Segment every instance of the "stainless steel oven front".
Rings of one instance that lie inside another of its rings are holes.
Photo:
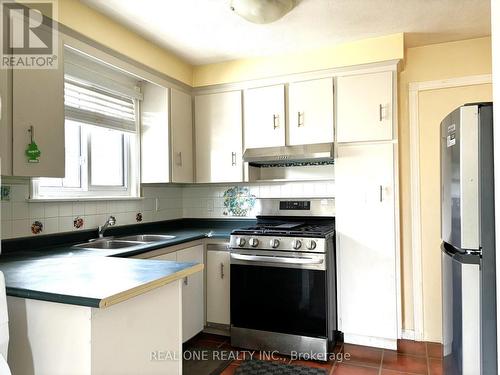
[[[334,341],[334,335],[336,331],[336,318],[334,258],[334,251],[322,253],[239,249],[231,248],[230,302],[231,308],[231,342],[233,346],[261,350],[277,351],[284,354],[305,353],[314,355],[320,359],[326,359],[330,344]]]

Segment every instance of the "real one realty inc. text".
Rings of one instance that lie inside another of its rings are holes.
[[[235,360],[250,360],[255,359],[277,361],[303,360],[329,361],[334,360],[339,362],[350,359],[350,354],[341,352],[324,353],[304,352],[300,352],[292,351],[287,357],[283,356],[277,351],[260,351],[238,350],[218,350],[195,349],[191,350],[186,350],[182,352],[182,356],[176,351],[166,351],[158,350],[150,352],[150,361],[171,361],[188,360],[199,361],[218,360],[222,361]]]

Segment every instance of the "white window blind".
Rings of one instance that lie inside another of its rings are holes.
[[[136,132],[136,107],[134,98],[127,96],[113,93],[103,88],[76,80],[69,76],[65,76],[65,115],[67,119],[85,123],[106,128],[129,132]]]

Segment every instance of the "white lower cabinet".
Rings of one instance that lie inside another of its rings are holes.
[[[177,254],[176,252],[172,252],[170,253],[165,254],[157,256],[155,256],[147,259],[164,260],[173,261],[177,261]]]
[[[204,329],[204,279],[203,272],[198,272],[183,279],[182,284],[182,341],[186,342]],[[184,262],[204,263],[204,249],[203,245],[199,245],[152,257],[144,257],[148,259]]]
[[[230,253],[227,251],[216,251],[208,249],[207,254],[206,272],[207,282],[207,323],[212,323],[226,325],[230,325]]]
[[[183,329],[182,335],[184,343],[198,333],[202,331],[204,327],[204,297],[203,272],[199,272],[185,278],[184,277],[183,284],[182,299],[183,317],[182,323]],[[177,252],[177,262],[188,262],[203,263],[203,257],[204,249],[203,245],[196,246],[181,250]]]
[[[335,168],[336,180],[336,226],[338,241],[339,314],[341,330],[344,334],[345,342],[395,349],[398,329],[397,268],[395,226],[396,220],[395,204],[397,197],[394,166],[395,152],[393,143],[384,144],[339,145]]]

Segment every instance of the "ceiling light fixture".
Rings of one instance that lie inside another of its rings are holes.
[[[261,24],[265,24],[273,22],[281,18],[295,7],[299,0],[230,0],[230,9],[243,18],[251,22]]]

